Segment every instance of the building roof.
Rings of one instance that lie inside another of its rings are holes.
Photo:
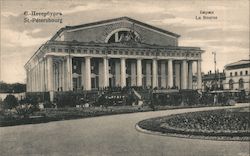
[[[117,18],[105,20],[89,23],[79,25],[71,26],[67,26],[60,29],[51,39],[52,40],[54,40],[57,36],[58,38],[59,34],[65,30],[72,30],[86,27],[98,25],[108,23],[122,20],[126,20],[137,24],[146,27],[150,28],[155,30],[166,34],[169,35],[176,37],[180,37],[181,36],[177,34],[160,28],[150,25],[134,19],[127,17],[120,17],[118,18]]]
[[[230,69],[234,69],[245,68],[250,67],[250,60],[242,60],[235,62],[225,65],[225,69],[230,70]]]
[[[218,79],[224,80],[226,77],[225,78],[225,73],[215,73],[217,74],[212,73],[210,74],[206,74],[202,76],[202,80],[204,81],[208,81]]]
[[[225,80],[226,78],[225,73],[221,72],[222,73],[216,73],[216,75],[213,73],[206,74],[202,74],[202,81],[212,81],[217,80],[215,81],[221,80]],[[197,81],[197,75],[193,75],[193,81]]]

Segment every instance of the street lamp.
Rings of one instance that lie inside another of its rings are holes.
[[[214,56],[214,69],[216,75],[216,52],[212,52],[212,53]]]
[[[212,53],[214,56],[214,73],[215,71],[214,75],[215,73],[214,77],[215,87],[217,88],[216,75],[216,52],[212,52]]]

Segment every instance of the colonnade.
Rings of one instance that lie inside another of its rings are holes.
[[[151,86],[152,88],[157,87],[170,88],[175,87],[179,89],[193,89],[193,62],[197,62],[197,89],[201,89],[201,60],[185,60],[163,59],[150,59],[134,58],[130,66],[131,70],[130,76],[131,78],[131,86]],[[53,91],[66,91],[73,90],[73,84],[72,57],[70,56],[58,57],[49,56],[38,62],[38,63],[35,67],[28,71],[27,76],[28,74],[27,80],[28,86],[27,90],[32,92]],[[115,85],[117,86],[124,87],[128,85],[126,80],[128,76],[126,72],[128,63],[127,60],[132,60],[124,57],[125,58],[117,58],[115,64]],[[82,57],[81,70],[81,82],[84,90],[92,90],[91,71],[91,63],[93,57]],[[110,84],[110,69],[109,62],[111,58],[104,57],[99,59],[99,87],[108,87]]]

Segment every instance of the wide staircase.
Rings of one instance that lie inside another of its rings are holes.
[[[134,91],[138,92],[136,93],[140,95],[140,100],[144,100],[142,101],[147,102],[151,100],[151,90],[147,89],[144,89],[140,90],[135,91],[137,90]]]
[[[96,104],[97,105],[103,105],[104,103],[107,105],[138,105],[138,104],[140,100],[140,104],[150,101],[151,96],[150,90],[146,89],[140,89],[131,87],[127,87],[125,88],[110,88],[106,90],[102,91],[102,92],[98,98]]]

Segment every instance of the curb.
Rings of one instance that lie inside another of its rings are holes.
[[[227,137],[209,136],[198,135],[186,134],[170,133],[166,133],[154,131],[141,128],[138,123],[140,122],[139,120],[139,122],[135,124],[135,129],[139,132],[146,134],[162,136],[169,137],[175,137],[179,138],[194,139],[206,140],[217,141],[235,141],[244,142],[248,142],[250,141],[250,137]],[[166,116],[170,116],[172,115],[168,115]],[[181,112],[180,114],[182,114]],[[175,115],[177,115],[176,113]],[[144,120],[146,120],[145,118]],[[143,121],[142,119],[141,121]]]

